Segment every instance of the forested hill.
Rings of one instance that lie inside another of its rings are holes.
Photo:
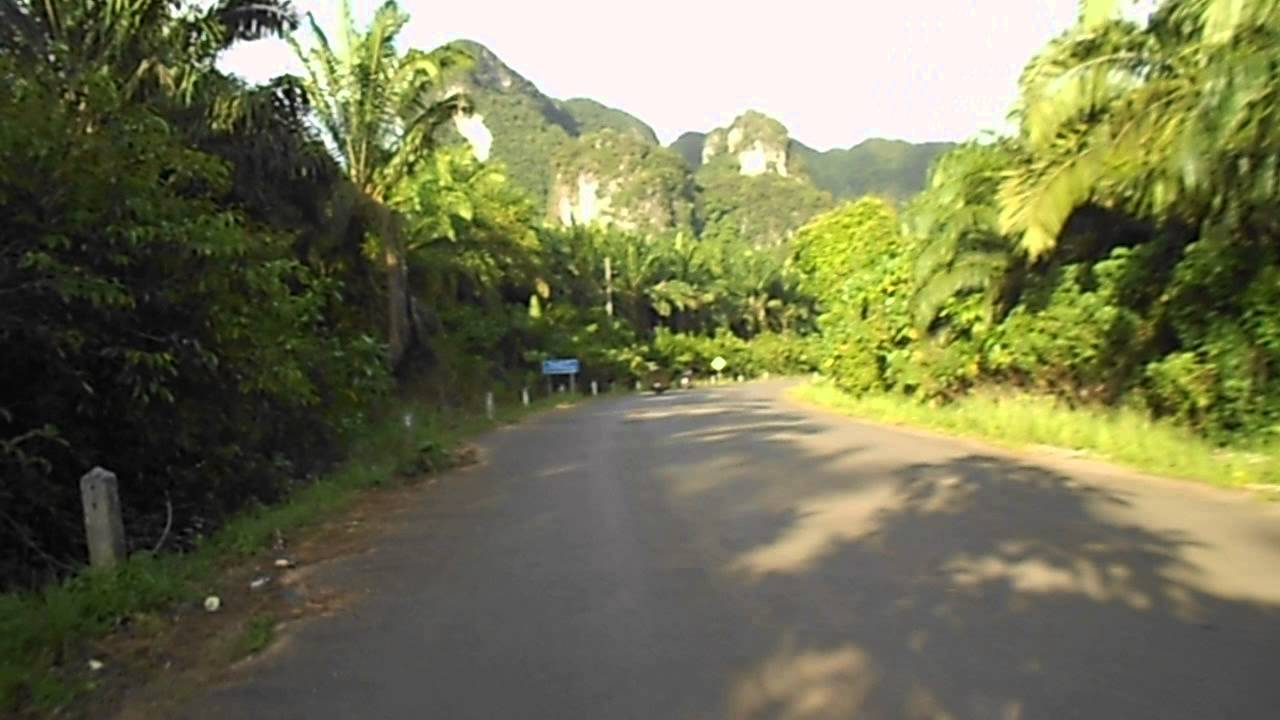
[[[449,44],[474,58],[470,67],[453,75],[451,87],[465,90],[473,98],[480,121],[492,139],[492,156],[505,164],[516,183],[530,192],[538,203],[547,203],[550,218],[560,217],[559,202],[575,202],[555,187],[557,173],[564,170],[563,157],[591,155],[581,148],[605,148],[595,167],[624,155],[617,143],[627,144],[626,154],[631,160],[652,153],[659,140],[651,127],[635,116],[587,98],[559,100],[544,94],[537,86],[501,60],[493,51],[474,41],[462,40]],[[793,169],[805,168],[804,178],[817,190],[840,199],[875,193],[901,200],[922,189],[929,163],[948,147],[948,143],[914,144],[897,140],[871,139],[851,148],[821,152],[789,137],[783,147]],[[681,179],[656,188],[638,175],[666,174],[670,180],[674,170],[652,171],[652,162],[636,161],[620,172],[615,165],[610,179],[631,187],[646,186],[642,194],[665,206],[685,202]],[[717,133],[688,132],[669,146],[670,153],[658,153],[653,162],[670,165],[669,157],[682,159],[690,174],[703,165],[707,139]],[[784,214],[811,216],[812,201],[804,199],[782,208]],[[681,214],[666,208],[656,214],[626,221],[645,225]],[[574,143],[602,131],[612,131],[623,137],[611,137],[601,142]]]
[[[880,195],[903,200],[923,189],[929,168],[933,161],[956,144],[948,142],[913,143],[872,137],[852,147],[818,151],[794,139],[790,139],[788,150],[794,168],[804,173],[815,186],[839,199],[848,199],[868,195]],[[697,169],[702,163],[708,133],[692,131],[681,134],[669,147]]]
[[[929,142],[916,144],[900,140],[872,138],[846,149],[837,148],[825,151],[818,151],[793,140],[793,151],[816,185],[839,198],[854,198],[866,195],[885,195],[902,201],[920,191],[924,186],[929,168],[935,159],[956,145],[948,142]]]
[[[546,201],[552,180],[553,156],[582,135],[606,129],[632,134],[642,142],[656,146],[659,142],[652,128],[634,116],[589,99],[579,98],[562,101],[547,96],[534,84],[506,64],[488,48],[474,41],[458,40],[445,47],[461,51],[472,58],[469,66],[449,75],[449,90],[464,90],[474,103],[479,118],[492,137],[492,157],[504,163],[514,181],[540,201]]]

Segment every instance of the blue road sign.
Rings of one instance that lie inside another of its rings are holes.
[[[578,374],[580,367],[579,359],[573,358],[566,358],[564,359],[548,359],[543,361],[542,366],[542,373],[545,375],[569,375]]]

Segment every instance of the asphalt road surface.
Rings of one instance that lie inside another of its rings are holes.
[[[845,718],[1280,719],[1280,507],[1238,494],[1131,474],[1074,460],[1007,454],[976,444],[861,423],[788,402],[777,382],[605,399],[552,413],[484,437],[486,464],[442,478],[371,551],[326,568],[328,581],[360,590],[362,599],[332,616],[301,624],[278,651],[259,661],[234,684],[211,691],[190,707],[192,718],[526,719]]]

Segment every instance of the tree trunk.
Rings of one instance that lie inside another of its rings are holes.
[[[399,368],[407,353],[410,335],[410,324],[407,285],[407,274],[400,254],[389,239],[383,256],[387,273],[388,325],[389,359],[390,368],[394,372]]]
[[[381,228],[384,251],[384,263],[387,277],[389,367],[393,373],[400,369],[412,345],[413,331],[410,309],[407,264],[401,244],[400,229],[393,214],[387,208],[381,208]]]

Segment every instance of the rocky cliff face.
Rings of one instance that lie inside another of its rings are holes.
[[[724,158],[736,166],[739,173],[745,176],[757,176],[770,173],[785,177],[791,174],[788,160],[790,139],[785,128],[780,122],[755,111],[748,111],[734,120],[728,128],[718,128],[707,135],[701,151],[701,164],[706,166]]]
[[[800,175],[807,176],[814,185],[840,199],[850,199],[871,193],[902,200],[923,189],[928,169],[936,157],[953,147],[953,143],[912,143],[874,138],[847,149],[815,150],[789,137],[786,129],[775,120],[756,112],[747,112],[728,127],[714,130],[709,133],[685,132],[670,147],[682,156],[691,167],[698,169],[705,163],[730,166],[746,177],[770,173],[785,177]]]
[[[707,134],[701,145],[695,177],[699,191],[699,222],[703,238],[731,242],[744,242],[758,246],[769,246],[784,242],[796,228],[815,215],[834,206],[831,195],[817,187],[797,163],[791,152],[793,144],[785,127],[778,121],[754,110],[737,117],[728,127],[716,129]],[[687,158],[697,148],[698,136],[686,133],[678,142]]]
[[[483,115],[478,113],[459,114],[454,117],[454,126],[457,131],[470,146],[474,155],[479,161],[484,162],[490,158],[493,141],[493,135],[484,121]]]
[[[694,189],[689,170],[674,152],[644,141],[634,133],[608,128],[584,135],[557,152],[552,161],[553,177],[549,193],[548,218],[563,225],[600,225],[640,231],[689,230],[693,229]]]
[[[481,44],[463,40],[450,43],[474,58],[470,67],[453,73],[448,79],[448,87],[466,92],[474,103],[475,113],[471,119],[455,124],[455,132],[464,137],[476,148],[487,147],[489,156],[505,164],[513,181],[540,202],[546,202],[550,191],[552,158],[584,133],[600,129],[614,129],[632,134],[641,141],[656,145],[657,141],[651,128],[631,115],[590,100],[578,99],[563,102],[545,95],[531,82],[505,64],[497,55]]]
[[[549,194],[548,219],[563,225],[603,225],[638,231],[697,230],[703,238],[732,242],[740,240],[762,247],[783,242],[797,226],[835,203],[829,194],[812,185],[808,177],[789,166],[789,136],[780,122],[750,111],[729,126],[710,132],[702,143],[686,142],[682,153],[652,145],[628,129],[607,129],[587,134],[559,150],[553,158],[554,177]],[[698,164],[695,174],[686,159],[696,148]]]
[[[642,231],[692,229],[707,237],[736,235],[760,245],[779,242],[815,213],[832,206],[836,200],[873,192],[903,199],[923,187],[925,168],[946,144],[911,145],[907,143],[873,140],[848,150],[815,151],[794,140],[781,123],[756,111],[747,111],[726,127],[706,133],[686,132],[668,149],[661,148],[652,129],[634,116],[588,99],[557,100],[548,96],[479,43],[459,41],[452,44],[471,55],[475,62],[447,78],[447,88],[465,91],[472,98],[475,114],[455,119],[441,139],[468,142],[478,158],[501,162],[515,185],[526,190],[551,221],[566,224],[605,224]]]

